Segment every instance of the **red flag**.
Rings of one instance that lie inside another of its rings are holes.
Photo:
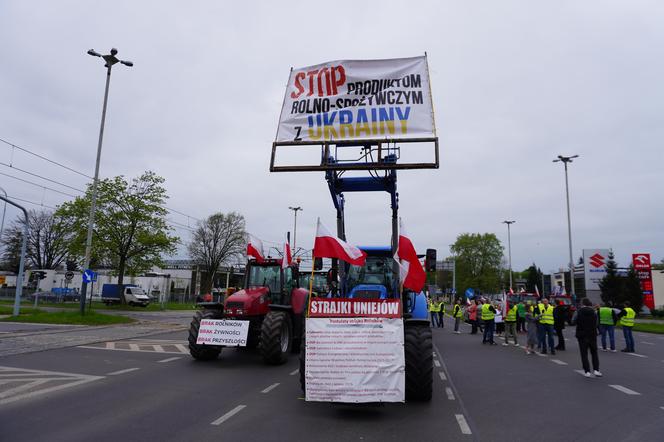
[[[247,234],[247,256],[251,256],[255,258],[257,262],[262,263],[264,260],[264,254],[262,241],[256,237],[250,234]]]
[[[282,263],[281,267],[284,269],[288,267],[292,262],[292,258],[290,246],[288,240],[287,236],[285,243],[284,241],[283,250],[283,254]]]
[[[509,293],[512,294],[514,294],[514,292],[512,288],[510,287]]]
[[[425,283],[426,275],[424,270],[411,241],[407,234],[401,219],[400,220],[400,230],[397,254],[402,261],[401,265],[405,272],[405,278],[403,278],[403,286],[417,292],[421,292]]]
[[[351,245],[332,235],[326,227],[318,219],[316,236],[314,246],[313,257],[317,257],[338,258],[353,265],[364,266],[367,254],[356,247]]]

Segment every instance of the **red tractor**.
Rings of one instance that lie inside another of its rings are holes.
[[[199,360],[215,360],[224,346],[215,345],[197,344],[198,333],[202,319],[221,319],[249,321],[249,330],[247,341],[247,347],[258,347],[265,362],[273,365],[285,363],[290,352],[298,352],[303,330],[303,313],[306,307],[308,291],[299,287],[298,280],[299,274],[297,266],[292,266],[282,269],[280,259],[266,259],[260,263],[251,259],[246,266],[244,288],[228,296],[224,303],[216,302],[205,302],[197,304],[200,308],[195,314],[190,326],[188,339],[191,356]]]

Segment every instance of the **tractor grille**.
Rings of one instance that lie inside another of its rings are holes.
[[[378,290],[359,290],[354,293],[354,298],[365,299],[375,299],[380,298],[381,292]]]
[[[226,305],[226,309],[240,309],[244,308],[244,303],[242,302],[227,302]]]

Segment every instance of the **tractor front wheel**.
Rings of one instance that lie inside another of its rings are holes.
[[[201,322],[202,319],[217,319],[217,315],[215,311],[211,310],[206,310],[200,311],[199,309],[195,314],[191,323],[188,336],[189,348],[191,356],[198,360],[216,360],[221,352],[222,347],[218,346],[210,346],[196,343]]]
[[[267,364],[276,365],[286,363],[292,344],[292,325],[290,316],[287,312],[281,311],[271,311],[266,316],[262,324],[260,345],[262,357]]]
[[[431,329],[428,325],[420,324],[415,324],[411,325],[405,324],[405,352],[406,400],[425,401],[430,401],[432,397],[433,371],[433,356],[432,333]]]

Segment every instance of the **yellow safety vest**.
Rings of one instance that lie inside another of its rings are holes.
[[[484,321],[493,320],[495,317],[495,313],[490,310],[490,304],[486,303],[482,305],[481,314],[481,319]]]
[[[621,321],[620,322],[623,327],[633,327],[634,325],[634,319],[636,315],[635,311],[631,308],[629,307],[624,308],[624,309],[626,313],[625,315],[621,317]]]
[[[430,312],[439,312],[440,310],[440,305],[442,304],[435,302],[431,302],[430,307]]]
[[[543,304],[540,309],[541,314],[540,323],[544,324],[553,325],[554,323],[554,317],[553,315],[554,307],[550,305],[549,304],[546,308]]]
[[[517,312],[518,309],[516,305],[515,305],[510,309],[509,309],[508,313],[505,319],[506,322],[516,322]]]
[[[601,326],[602,325],[614,325],[612,311],[613,310],[609,307],[600,307],[599,312],[599,317]]]
[[[462,310],[461,305],[457,304],[454,306],[453,317],[457,318],[461,318],[463,314]]]

